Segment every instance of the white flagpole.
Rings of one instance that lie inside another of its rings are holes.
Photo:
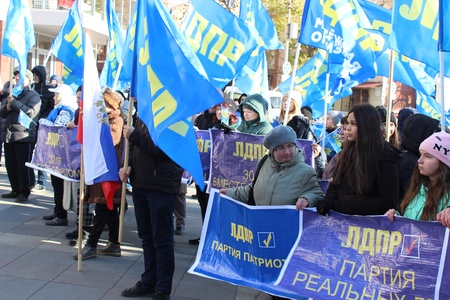
[[[389,129],[391,120],[392,102],[392,90],[391,92],[393,82],[394,70],[394,61],[395,59],[393,54],[393,50],[390,50],[390,61],[389,78],[389,82],[388,87],[389,91],[388,96],[388,100],[386,104],[387,109],[386,116],[386,126],[385,139],[388,143],[389,141]]]
[[[324,100],[324,122],[322,132],[322,138],[321,145],[320,145],[323,149],[325,148],[325,144],[326,126],[326,121],[328,110],[329,84],[330,76],[327,69],[326,77],[326,81],[325,85],[326,85]]]
[[[291,80],[290,87],[288,95],[288,100],[285,112],[284,120],[283,121],[283,125],[284,123],[285,127],[288,121],[288,117],[291,100],[291,96],[294,86],[295,76],[297,69],[297,63],[301,49],[301,45],[302,44],[298,43],[296,45],[296,52],[294,62],[294,67],[293,65]],[[300,107],[301,107],[301,103],[298,103]],[[288,49],[285,50],[288,51]]]
[[[50,49],[45,59],[44,58],[43,66],[46,66],[47,63],[49,58],[50,58],[50,57],[52,53],[52,49]]]
[[[444,55],[443,51],[439,51],[440,63],[440,86],[441,92],[440,90],[441,110],[441,131],[445,131],[445,110],[444,103],[445,99],[444,94],[445,89],[444,82],[445,84],[444,75]]]

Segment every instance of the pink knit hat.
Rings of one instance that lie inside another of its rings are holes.
[[[450,168],[450,134],[441,131],[433,134],[421,143],[419,149],[425,151],[435,157]]]

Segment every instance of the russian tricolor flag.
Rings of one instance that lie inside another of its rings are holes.
[[[118,174],[119,167],[113,143],[104,100],[102,94],[91,41],[89,35],[86,33],[84,56],[85,61],[84,66],[82,108],[78,131],[81,133],[76,137],[83,146],[85,182],[88,186],[97,183],[102,183],[103,190],[109,210],[113,208],[113,195],[121,186]]]

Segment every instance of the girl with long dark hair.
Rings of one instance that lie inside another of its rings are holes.
[[[383,214],[393,206],[399,195],[399,184],[397,166],[399,155],[383,138],[380,116],[375,108],[369,104],[360,104],[351,109],[348,114],[346,131],[347,135],[347,142],[337,160],[332,181],[326,194],[325,199],[317,204],[317,211],[323,215],[327,214],[330,209],[346,214],[363,215],[370,215]]]

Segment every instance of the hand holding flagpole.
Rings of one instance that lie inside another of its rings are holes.
[[[122,242],[123,232],[124,215],[125,211],[126,192],[126,188],[127,182],[122,182],[122,191],[121,195],[120,212],[119,227],[118,242],[120,243]],[[123,168],[128,169],[129,155],[129,142],[127,138],[125,141],[125,150],[124,163]],[[130,124],[132,120],[133,102],[130,98],[129,104],[128,111],[127,123]]]

